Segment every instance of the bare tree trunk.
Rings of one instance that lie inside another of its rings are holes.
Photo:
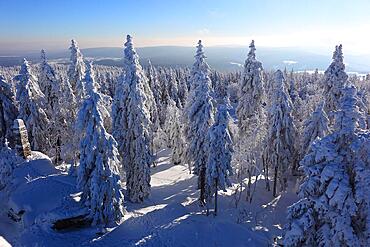
[[[277,195],[277,178],[278,172],[278,168],[276,165],[274,173],[274,177],[273,192],[273,196],[276,197]]]
[[[200,192],[200,196],[199,200],[201,204],[201,206],[204,206],[205,204],[205,168],[201,168],[199,174],[199,182]]]
[[[56,165],[59,165],[61,161],[61,144],[60,137],[58,136],[56,144],[55,153],[56,151],[55,156],[55,161]]]
[[[263,163],[265,174],[266,189],[269,191],[270,191],[269,177],[269,173],[268,164],[267,165],[265,159],[263,159]]]
[[[218,199],[218,181],[216,178],[215,181],[216,179],[215,184],[216,189],[215,194],[215,202],[214,211],[214,215],[217,216]]]
[[[156,167],[156,160],[154,154],[154,134],[155,136],[153,129],[151,132],[150,150],[150,151],[153,157],[153,164],[152,162],[153,167]]]
[[[248,181],[247,190],[247,194],[246,198],[248,201],[251,197],[251,168],[248,168],[247,172],[248,176]]]

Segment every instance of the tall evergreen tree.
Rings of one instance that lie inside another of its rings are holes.
[[[198,177],[198,189],[200,189],[200,197],[199,199],[201,204],[205,204],[206,174],[206,165],[208,158],[208,151],[207,136],[205,134],[213,123],[214,113],[212,99],[210,95],[211,89],[211,81],[209,75],[210,68],[206,62],[206,57],[203,50],[203,46],[200,40],[199,40],[195,57],[195,62],[193,65],[191,72],[191,89],[185,111],[186,121],[185,134],[187,142],[188,142],[186,155],[189,161],[194,167],[193,171]]]
[[[269,170],[273,169],[273,195],[276,196],[278,191],[277,186],[279,182],[280,186],[280,190],[286,189],[288,175],[296,169],[296,152],[294,148],[294,139],[296,136],[296,129],[292,117],[292,104],[288,95],[284,87],[284,78],[283,74],[279,69],[275,73],[275,84],[276,91],[273,100],[272,106],[269,112],[268,118],[271,122],[269,126],[266,145],[264,151],[264,167],[266,178],[270,177]]]
[[[45,96],[45,101],[46,107],[45,111],[50,121],[49,122],[48,130],[49,138],[49,144],[55,151],[50,153],[51,150],[47,150],[49,154],[53,154],[55,157],[55,162],[58,163],[61,161],[61,144],[62,132],[65,130],[62,128],[64,120],[61,115],[60,100],[61,94],[60,83],[57,78],[54,70],[49,64],[47,60],[46,55],[44,50],[41,51],[41,56],[40,73],[38,83],[39,81],[40,88],[43,92]]]
[[[236,112],[238,118],[239,136],[237,144],[235,159],[239,166],[240,179],[244,179],[246,173],[250,181],[256,170],[255,167],[256,162],[260,162],[260,153],[261,145],[266,134],[265,121],[266,117],[264,107],[264,83],[262,63],[256,59],[254,40],[252,40],[247,58],[245,62],[244,69],[239,85],[239,100]],[[251,183],[248,183],[247,194],[250,196]]]
[[[15,97],[10,84],[8,83],[2,75],[0,75],[0,146],[5,143],[5,139],[9,139],[11,136],[11,128],[13,124],[13,121],[17,118],[18,112],[18,110],[15,104]]]
[[[172,163],[176,165],[182,163],[184,159],[184,151],[185,141],[183,135],[183,131],[181,122],[179,109],[176,107],[176,103],[171,99],[166,111],[167,119],[165,127],[166,134],[167,138],[167,142],[168,146],[172,149],[172,155],[171,157]]]
[[[321,138],[328,134],[329,134],[329,127],[328,129],[329,120],[324,110],[324,103],[322,103],[318,105],[317,109],[313,112],[311,116],[304,124],[304,130],[301,147],[301,155],[304,156],[308,151],[311,145],[316,139],[317,138]]]
[[[333,119],[332,113],[338,109],[340,105],[340,101],[342,89],[347,83],[348,76],[345,71],[345,65],[343,61],[342,45],[337,45],[333,54],[333,61],[327,69],[324,74],[324,78],[323,85],[324,83],[325,106],[325,110],[329,117],[329,118]]]
[[[78,168],[78,185],[82,192],[82,201],[89,209],[93,225],[101,224],[106,225],[113,223],[117,223],[123,218],[123,196],[121,189],[119,171],[119,164],[117,144],[113,137],[107,133],[104,127],[103,122],[102,114],[100,110],[102,102],[101,96],[97,91],[97,85],[94,78],[94,72],[91,64],[88,64],[85,78],[87,97],[83,102],[79,111],[77,126],[82,132],[82,136],[80,144],[80,164]]]
[[[152,106],[152,102],[150,100],[147,88],[149,88],[147,79],[139,62],[139,58],[133,46],[131,36],[127,34],[127,40],[125,44],[124,55],[124,68],[125,72],[122,84],[118,84],[113,107],[113,134],[118,143],[119,151],[122,158],[122,164],[126,174],[126,183],[128,198],[133,202],[141,202],[150,194],[150,168],[153,158],[150,148],[152,128],[150,110]]]
[[[156,106],[158,113],[158,115],[161,110],[161,98],[160,86],[158,77],[158,73],[156,69],[152,64],[150,60],[147,62],[149,63],[148,70],[148,82],[153,95],[154,100],[156,104]]]
[[[28,134],[30,140],[31,146],[33,150],[46,151],[50,148],[49,141],[48,130],[49,120],[46,113],[43,109],[45,109],[45,100],[44,95],[41,91],[37,82],[36,78],[32,72],[31,68],[28,63],[28,62],[25,58],[24,60],[19,73],[15,78],[17,80],[16,91],[16,99],[19,105],[19,114],[17,118],[23,119],[27,128]]]
[[[180,70],[177,70],[178,89],[178,96],[181,104],[181,108],[183,108],[185,106],[188,95],[187,81],[187,77],[184,71],[184,70],[179,69]]]
[[[73,39],[71,41],[71,45],[69,49],[71,53],[70,58],[70,63],[69,67],[68,72],[69,81],[71,85],[76,98],[76,101],[78,105],[82,102],[86,94],[84,82],[85,70],[86,70],[84,61],[83,60],[83,56],[78,46],[77,42]]]
[[[68,77],[59,77],[61,91],[61,95],[59,105],[59,111],[53,113],[56,113],[54,118],[58,120],[58,129],[61,129],[61,135],[62,149],[63,159],[68,161],[77,163],[78,161],[76,155],[78,151],[78,142],[79,132],[75,133],[75,126],[77,111],[77,106],[76,101],[71,84],[70,85]]]
[[[243,75],[242,76],[239,87],[239,103],[237,108],[238,124],[240,131],[239,131],[242,136],[247,136],[256,134],[256,130],[258,130],[262,125],[261,121],[263,121],[264,117],[263,107],[264,87],[263,76],[262,72],[263,70],[261,62],[257,61],[255,53],[256,50],[253,39],[249,47],[250,49],[248,56],[245,62]]]
[[[358,119],[361,115],[357,105],[356,90],[354,86],[349,85],[341,93],[342,97],[339,108],[335,114],[335,124],[333,133],[315,141],[309,152],[301,162],[301,166],[304,170],[305,178],[300,188],[299,193],[300,200],[289,208],[288,217],[289,223],[286,228],[284,239],[284,246],[368,246],[370,242],[370,221],[369,217],[370,201],[369,177],[370,173],[370,160],[368,155],[370,148],[370,133],[359,129]]]
[[[214,194],[215,198],[215,205],[214,214],[217,215],[217,194],[219,189],[226,191],[226,187],[231,186],[229,178],[232,174],[231,159],[233,150],[231,137],[228,128],[230,117],[226,105],[222,104],[218,104],[217,110],[214,124],[213,124],[208,133],[209,137],[209,153],[206,168],[206,174],[207,202],[209,203]]]

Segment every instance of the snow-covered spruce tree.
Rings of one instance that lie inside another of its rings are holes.
[[[2,147],[0,144],[0,158],[1,156],[0,163],[0,191],[10,184],[12,177],[13,170],[16,165],[17,164],[23,161],[23,159],[16,154],[16,152],[8,147],[8,142],[6,141]]]
[[[327,69],[324,74],[323,87],[324,85],[324,91],[323,95],[325,96],[325,110],[328,115],[330,119],[333,119],[333,112],[339,108],[342,89],[347,83],[348,76],[345,71],[345,65],[343,61],[342,45],[337,45],[333,54],[333,61]]]
[[[250,45],[250,50],[244,66],[244,71],[240,82],[239,89],[239,102],[237,110],[238,123],[241,135],[246,136],[255,134],[255,130],[261,126],[261,122],[264,118],[263,105],[264,88],[263,81],[262,66],[261,62],[257,61],[255,54],[256,50],[253,39]]]
[[[300,200],[289,208],[288,215],[289,223],[286,227],[286,232],[284,238],[284,246],[370,246],[370,221],[369,217],[370,203],[370,191],[369,187],[370,165],[369,153],[370,147],[370,133],[358,129],[358,119],[360,115],[355,96],[356,90],[355,86],[350,85],[343,90],[341,102],[335,115],[335,125],[333,133],[315,141],[309,152],[301,162],[305,177],[299,191]]]
[[[223,103],[224,98],[227,97],[227,83],[221,77],[219,72],[215,71],[213,73],[213,78],[211,79],[214,85],[213,87],[214,93],[214,97],[213,97],[217,102],[218,103]]]
[[[300,97],[297,89],[298,83],[294,75],[293,71],[292,69],[287,78],[287,84],[289,84],[289,87],[287,88],[288,94],[291,100],[293,106],[293,110],[292,115],[294,119],[297,129],[299,130],[301,129],[303,124],[303,120],[305,119],[304,112],[305,114],[305,108],[308,106],[303,106],[303,103],[301,98]],[[307,82],[304,84],[306,85],[309,83]]]
[[[83,56],[78,46],[77,42],[73,39],[71,41],[71,45],[69,49],[71,53],[70,58],[70,64],[68,69],[68,73],[69,81],[71,85],[76,98],[77,105],[80,106],[79,105],[83,100],[86,94],[84,82],[83,80],[85,75],[85,70],[86,70],[84,61],[83,60]]]
[[[45,152],[50,148],[48,131],[49,121],[47,115],[43,109],[45,109],[45,100],[44,95],[41,91],[37,82],[36,78],[33,74],[27,60],[25,58],[24,60],[19,73],[15,78],[17,82],[16,87],[16,99],[18,103],[19,107],[19,113],[17,118],[23,119],[27,128],[29,138],[32,150],[37,150]]]
[[[160,87],[157,70],[156,69],[152,64],[150,60],[148,62],[149,66],[148,67],[148,82],[153,95],[154,100],[156,104],[157,111],[159,112],[161,108],[161,96]]]
[[[168,83],[169,84],[167,76],[167,71],[163,68],[159,68],[159,76],[160,96],[160,108],[158,109],[159,115],[159,119],[160,125],[163,129],[165,124],[166,119],[166,115],[165,115],[168,103],[170,99],[169,87]]]
[[[101,96],[97,91],[97,86],[94,80],[94,72],[91,64],[88,64],[85,78],[87,97],[83,102],[79,111],[77,125],[82,134],[80,144],[80,164],[78,168],[78,186],[82,193],[82,201],[89,209],[93,225],[101,224],[106,225],[113,223],[117,223],[123,218],[123,196],[121,189],[119,171],[119,164],[117,144],[113,137],[106,132],[103,123],[102,113],[100,112],[101,104]]]
[[[243,180],[246,174],[250,180],[256,170],[255,167],[255,163],[260,161],[260,153],[257,151],[261,149],[261,145],[266,134],[266,129],[264,125],[266,118],[263,103],[264,105],[264,91],[263,70],[261,62],[257,61],[255,53],[256,49],[253,40],[251,41],[249,53],[244,66],[244,71],[241,79],[239,83],[239,102],[236,111],[238,119],[239,135],[236,151],[235,160],[238,164],[238,177]],[[250,187],[251,183],[248,183],[247,193],[248,198],[250,195]]]
[[[70,85],[68,77],[61,76],[59,79],[61,90],[61,95],[59,105],[59,117],[57,112],[56,118],[59,120],[58,129],[62,129],[61,136],[62,147],[61,153],[62,159],[71,162],[77,162],[75,155],[78,149],[78,135],[75,134],[75,127],[77,111],[76,106],[76,101],[71,84]]]
[[[160,111],[161,107],[160,98],[160,94],[159,90],[160,90],[157,71],[152,65],[149,60],[148,76],[150,76],[146,79],[147,83],[144,84],[144,90],[147,97],[147,101],[148,109],[150,113],[151,129],[151,152],[154,153],[155,145],[154,141],[162,131],[161,132],[160,119]],[[145,77],[145,72],[144,75]]]
[[[126,174],[126,184],[128,197],[131,202],[141,202],[150,195],[150,167],[153,161],[153,157],[150,149],[152,125],[150,118],[151,103],[149,98],[150,96],[145,88],[149,87],[143,70],[139,62],[139,58],[133,46],[131,36],[127,34],[127,40],[125,44],[124,55],[124,68],[125,72],[122,84],[117,85],[117,89],[114,102],[112,109],[113,131],[113,135],[117,141],[122,160],[122,164]]]
[[[206,57],[203,51],[203,46],[200,40],[199,40],[195,57],[195,62],[193,65],[191,73],[191,89],[185,109],[185,117],[186,121],[185,132],[185,136],[188,143],[186,152],[186,156],[190,166],[193,165],[193,171],[198,177],[198,189],[200,189],[200,195],[199,199],[201,204],[205,204],[206,174],[206,165],[208,158],[208,145],[207,140],[208,138],[206,134],[213,123],[214,113],[212,99],[210,95],[211,89],[211,81],[209,75],[209,67],[205,60]]]
[[[1,75],[0,76],[0,148],[5,142],[5,140],[10,138],[12,133],[11,132],[11,128],[13,124],[13,122],[17,117],[18,113],[18,109],[16,108],[15,101],[14,93],[13,92],[10,84],[6,82],[5,78]]]
[[[185,73],[184,74],[184,70],[178,69],[176,72],[176,74],[178,82],[178,96],[181,104],[181,108],[183,108],[185,106],[188,94],[187,81],[187,77]]]
[[[171,67],[168,72],[168,79],[169,95],[172,100],[176,103],[176,105],[178,108],[181,107],[181,104],[178,93],[178,81],[177,81],[175,72]]]
[[[41,54],[40,59],[41,57],[40,69],[40,73],[38,79],[38,83],[41,90],[45,96],[45,100],[47,105],[50,106],[48,110],[47,108],[47,112],[50,117],[50,112],[51,104],[55,102],[57,100],[53,97],[59,95],[51,95],[52,87],[53,85],[57,84],[57,81],[56,76],[54,70],[49,64],[47,60],[45,51],[41,49]]]
[[[165,128],[166,132],[168,146],[172,149],[172,153],[171,160],[174,165],[176,165],[182,163],[185,150],[184,149],[185,145],[185,141],[183,135],[182,126],[181,122],[179,109],[176,107],[176,103],[172,100],[170,100],[167,109],[166,113],[167,117]]]
[[[230,117],[226,105],[222,104],[218,104],[214,125],[208,130],[209,140],[209,151],[207,163],[206,168],[206,187],[207,191],[206,195],[207,203],[207,209],[210,202],[213,196],[215,196],[214,213],[217,216],[217,194],[219,189],[226,191],[226,187],[231,186],[231,181],[230,183],[229,178],[232,174],[231,160],[233,151],[231,137],[228,128]]]
[[[301,157],[305,156],[309,149],[311,145],[317,138],[321,138],[329,134],[329,126],[328,128],[329,120],[324,110],[324,104],[323,102],[318,105],[318,106],[309,119],[306,120],[304,124],[304,129],[301,146]]]
[[[277,196],[278,188],[277,189],[278,182],[280,185],[279,191],[286,190],[288,175],[295,171],[296,167],[296,152],[294,146],[294,139],[296,136],[296,130],[292,116],[292,104],[288,95],[284,87],[284,78],[283,74],[279,69],[275,73],[275,93],[271,107],[268,114],[269,124],[266,144],[263,155],[264,167],[266,179],[271,175],[269,171],[272,170],[273,180],[273,196]],[[267,179],[267,186],[269,189],[268,181]]]
[[[64,120],[61,115],[60,100],[61,94],[60,83],[57,78],[54,70],[47,61],[45,52],[43,49],[41,52],[41,60],[39,80],[40,89],[42,90],[45,96],[45,101],[46,107],[45,111],[50,121],[49,122],[48,130],[49,136],[49,146],[56,151],[47,150],[49,155],[53,153],[54,157],[55,163],[60,163],[61,159],[61,141],[63,131],[66,131],[62,128]],[[69,107],[68,110],[72,110]]]

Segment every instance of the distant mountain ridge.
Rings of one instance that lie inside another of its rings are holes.
[[[313,70],[317,68],[320,70],[325,70],[331,62],[331,52],[326,55],[317,54],[296,48],[279,48],[257,47],[257,59],[263,63],[264,68],[269,70],[280,68],[294,69],[296,71]],[[177,46],[155,46],[153,47],[140,47],[136,49],[140,57],[142,65],[146,66],[149,58],[153,64],[160,66],[192,66],[195,48],[191,47]],[[217,46],[213,47],[205,47],[205,52],[208,58],[208,62],[212,68],[223,71],[238,70],[244,62],[249,49],[248,47],[228,47]],[[86,58],[94,59],[96,64],[118,66],[122,66],[123,48],[119,47],[103,47],[99,48],[92,48],[80,49]],[[365,55],[357,56],[344,54],[346,66],[346,70],[351,72],[366,73],[370,73],[370,55]],[[0,66],[9,66],[20,65],[24,56],[33,62],[39,62],[39,52],[30,52],[23,54],[16,54],[12,56],[0,56]],[[69,54],[69,50],[53,52],[47,52],[49,60],[61,62],[68,62]]]

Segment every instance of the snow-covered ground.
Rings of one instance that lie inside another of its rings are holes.
[[[58,232],[50,229],[50,219],[57,218],[66,201],[62,199],[74,193],[74,178],[56,169],[51,172],[43,158],[27,162],[19,166],[14,172],[18,178],[26,173],[30,175],[25,183],[20,183],[10,197],[9,203],[5,203],[6,199],[1,200],[3,209],[21,207],[25,208],[26,212],[21,222],[14,222],[8,218],[6,210],[2,210],[0,217],[0,235],[14,246],[144,246],[265,246],[272,243],[274,238],[281,233],[282,223],[285,222],[287,206],[292,204],[297,199],[293,191],[285,193],[274,199],[270,192],[265,191],[263,179],[258,180],[255,194],[251,205],[243,200],[237,209],[232,188],[225,192],[220,193],[219,211],[218,216],[206,216],[205,209],[200,207],[197,201],[198,195],[196,188],[196,177],[190,173],[186,166],[169,164],[170,160],[166,151],[157,159],[157,166],[152,169],[151,183],[152,187],[151,196],[143,204],[136,204],[125,202],[127,212],[123,221],[118,227],[109,229],[105,234],[101,234],[101,229],[94,227]],[[40,177],[35,177],[38,172]]]

